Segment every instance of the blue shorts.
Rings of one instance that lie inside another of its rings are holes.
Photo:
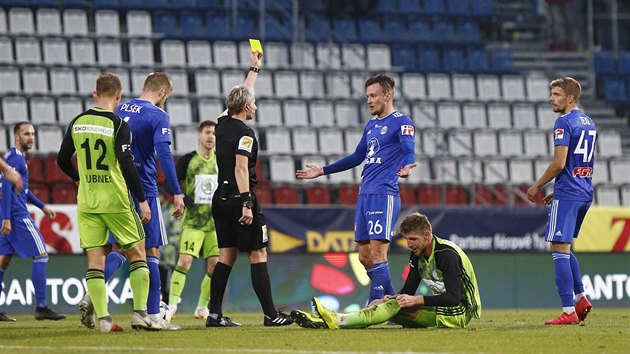
[[[17,253],[20,258],[28,258],[35,257],[47,252],[45,243],[40,231],[31,217],[23,217],[25,218],[11,220],[11,232],[6,236],[0,236],[0,254],[5,255],[10,255]]]
[[[162,211],[159,199],[159,197],[147,197],[147,201],[151,210],[151,218],[149,222],[143,225],[146,237],[145,242],[145,247],[150,248],[163,246],[168,244],[168,238],[164,222],[162,215]],[[109,243],[114,244],[118,244],[111,232],[109,238]],[[135,198],[133,198],[136,207],[136,211],[140,214],[139,204]]]
[[[592,202],[559,200],[553,199],[548,216],[548,220],[545,235],[546,242],[572,243],[573,238],[577,238],[584,218]]]
[[[401,209],[400,197],[392,195],[368,194],[360,194],[358,198],[357,206],[355,214],[355,241],[358,242],[376,239],[391,241],[393,236],[394,228]]]

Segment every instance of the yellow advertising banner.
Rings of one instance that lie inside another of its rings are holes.
[[[630,252],[630,207],[616,207],[592,206],[589,210],[582,225],[579,236],[574,242],[573,250],[579,252]]]

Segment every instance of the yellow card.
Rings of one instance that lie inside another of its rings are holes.
[[[263,53],[262,45],[261,44],[260,40],[256,39],[251,39],[250,37],[249,41],[252,53],[253,52],[258,52]]]

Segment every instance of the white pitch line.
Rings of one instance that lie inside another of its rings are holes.
[[[113,346],[109,347],[89,346],[56,346],[22,345],[0,345],[0,349],[15,350],[42,350],[51,351],[56,350],[73,351],[123,351],[146,352],[227,352],[250,353],[284,353],[307,354],[313,353],[332,354],[424,354],[442,354],[435,352],[413,352],[409,351],[401,352],[371,352],[349,351],[322,351],[306,350],[284,349],[237,348],[201,348],[179,347],[131,347]]]

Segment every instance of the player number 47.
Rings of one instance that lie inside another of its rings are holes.
[[[588,130],[588,135],[592,137],[590,148],[589,152],[589,138],[585,136],[586,131],[582,131],[577,145],[574,151],[574,154],[583,154],[583,162],[590,162],[593,156],[596,138],[596,130]]]

